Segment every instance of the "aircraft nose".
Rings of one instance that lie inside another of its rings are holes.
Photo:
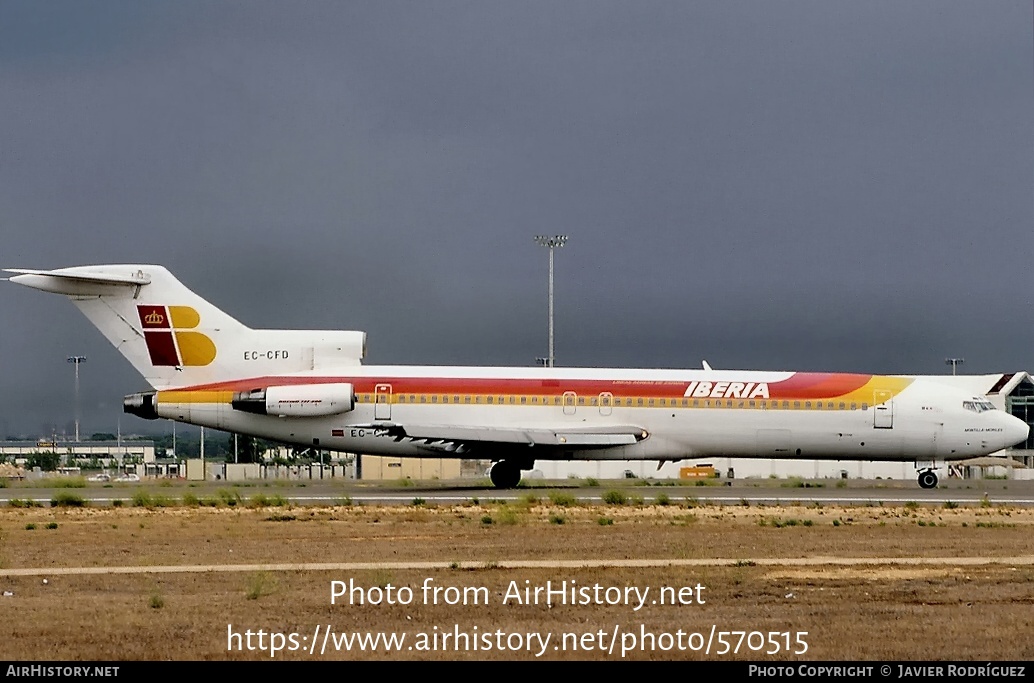
[[[1012,446],[1025,441],[1028,437],[1030,428],[1024,421],[1014,416],[1006,414],[1005,417],[1004,435],[1006,442],[1005,447]]]

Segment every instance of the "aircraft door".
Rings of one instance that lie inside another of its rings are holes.
[[[375,387],[375,413],[374,418],[378,420],[391,420],[391,410],[392,388],[391,384],[377,384]]]
[[[612,393],[608,392],[602,392],[599,396],[599,411],[601,416],[608,416],[612,414],[613,403],[614,401]]]
[[[874,392],[874,428],[881,429],[889,429],[893,427],[893,406],[892,393],[888,391],[879,390]]]
[[[571,391],[563,393],[563,413],[566,415],[573,415],[576,413],[577,397],[576,393]]]

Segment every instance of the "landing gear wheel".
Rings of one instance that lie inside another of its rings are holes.
[[[492,481],[496,488],[503,489],[508,489],[517,487],[521,479],[521,469],[511,462],[505,460],[497,462],[491,467],[490,476]]]
[[[935,472],[928,470],[920,473],[918,477],[918,482],[921,488],[928,489],[936,488],[938,482],[938,478]]]

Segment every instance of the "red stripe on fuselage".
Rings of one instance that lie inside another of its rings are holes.
[[[872,379],[872,375],[823,373],[797,373],[790,378],[781,382],[769,383],[769,394],[772,399],[820,399],[835,398],[859,389]]]
[[[615,398],[651,396],[662,398],[683,398],[690,381],[552,379],[504,378],[389,377],[307,376],[265,376],[253,378],[178,388],[177,390],[232,391],[244,391],[275,386],[339,383],[352,383],[357,393],[375,393],[377,385],[390,385],[393,394],[519,395],[560,395],[568,391],[585,396],[611,393]],[[790,399],[832,398],[846,394],[863,386],[871,379],[872,375],[821,373],[796,373],[786,380],[767,383],[771,399]],[[725,381],[716,373],[706,381]]]

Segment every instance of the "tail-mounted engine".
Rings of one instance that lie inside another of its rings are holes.
[[[329,383],[323,384],[284,386],[276,386],[234,393],[232,400],[233,409],[256,414],[284,417],[314,417],[334,415],[351,411],[355,406],[354,386],[350,383]]]

